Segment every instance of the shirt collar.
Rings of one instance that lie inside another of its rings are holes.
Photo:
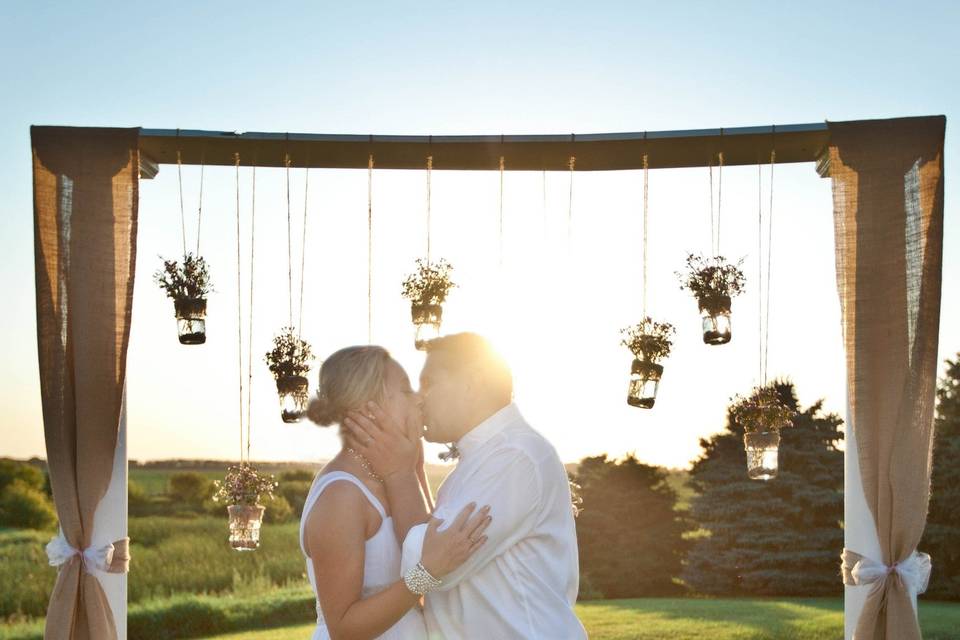
[[[477,449],[508,426],[523,419],[515,402],[511,402],[487,418],[458,440],[455,446],[461,455],[468,454],[472,451]]]

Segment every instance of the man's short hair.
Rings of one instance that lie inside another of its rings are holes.
[[[498,388],[512,396],[513,390],[513,379],[511,370],[506,361],[486,338],[471,331],[443,336],[429,341],[426,345],[428,355],[441,357],[444,368],[456,373],[462,373],[470,371],[479,371],[490,382],[492,387]]]

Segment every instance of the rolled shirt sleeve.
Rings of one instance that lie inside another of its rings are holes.
[[[428,525],[425,523],[410,527],[403,543],[401,565],[401,575],[405,575],[411,569],[421,560],[424,541],[426,532]]]
[[[542,503],[542,482],[537,467],[525,452],[516,448],[506,448],[497,451],[482,463],[469,476],[459,479],[460,490],[444,497],[444,501],[437,506],[434,516],[445,520],[439,530],[444,530],[453,523],[460,511],[471,502],[475,502],[478,509],[490,504],[491,523],[484,533],[488,539],[462,566],[442,578],[441,590],[452,589],[529,534],[535,526]],[[422,556],[427,524],[421,524],[411,528],[403,543],[401,568],[403,575],[418,563]]]

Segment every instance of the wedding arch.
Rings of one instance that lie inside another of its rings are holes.
[[[929,572],[929,557],[916,551],[924,528],[928,503],[941,293],[944,116],[720,129],[578,135],[407,136],[216,132],[188,130],[32,127],[37,332],[43,418],[49,474],[63,538],[55,553],[60,570],[48,608],[46,638],[125,638],[126,572],[130,561],[126,531],[126,445],[125,370],[130,331],[138,220],[138,180],[155,177],[160,165],[177,163],[217,165],[243,166],[298,167],[369,169],[374,158],[377,168],[422,169],[428,156],[435,170],[497,170],[505,157],[510,171],[567,171],[603,171],[648,168],[705,167],[721,152],[726,165],[762,164],[775,149],[777,163],[815,162],[818,175],[832,179],[836,272],[847,367],[847,394],[843,571],[846,638],[920,638],[915,599]]]

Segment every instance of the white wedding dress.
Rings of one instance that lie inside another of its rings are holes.
[[[313,591],[317,595],[316,578],[312,563],[304,548],[304,528],[308,515],[325,488],[335,481],[346,481],[358,486],[381,516],[382,522],[378,531],[365,542],[364,575],[362,589],[362,598],[366,598],[386,588],[400,579],[401,549],[395,534],[392,519],[388,517],[382,504],[357,476],[341,471],[334,471],[317,475],[314,480],[305,502],[300,527],[300,545],[306,559],[306,569]],[[419,608],[413,607],[401,619],[378,638],[385,640],[422,640],[428,637],[423,615]],[[316,603],[317,625],[311,640],[330,640],[330,635],[324,620],[318,597]]]

